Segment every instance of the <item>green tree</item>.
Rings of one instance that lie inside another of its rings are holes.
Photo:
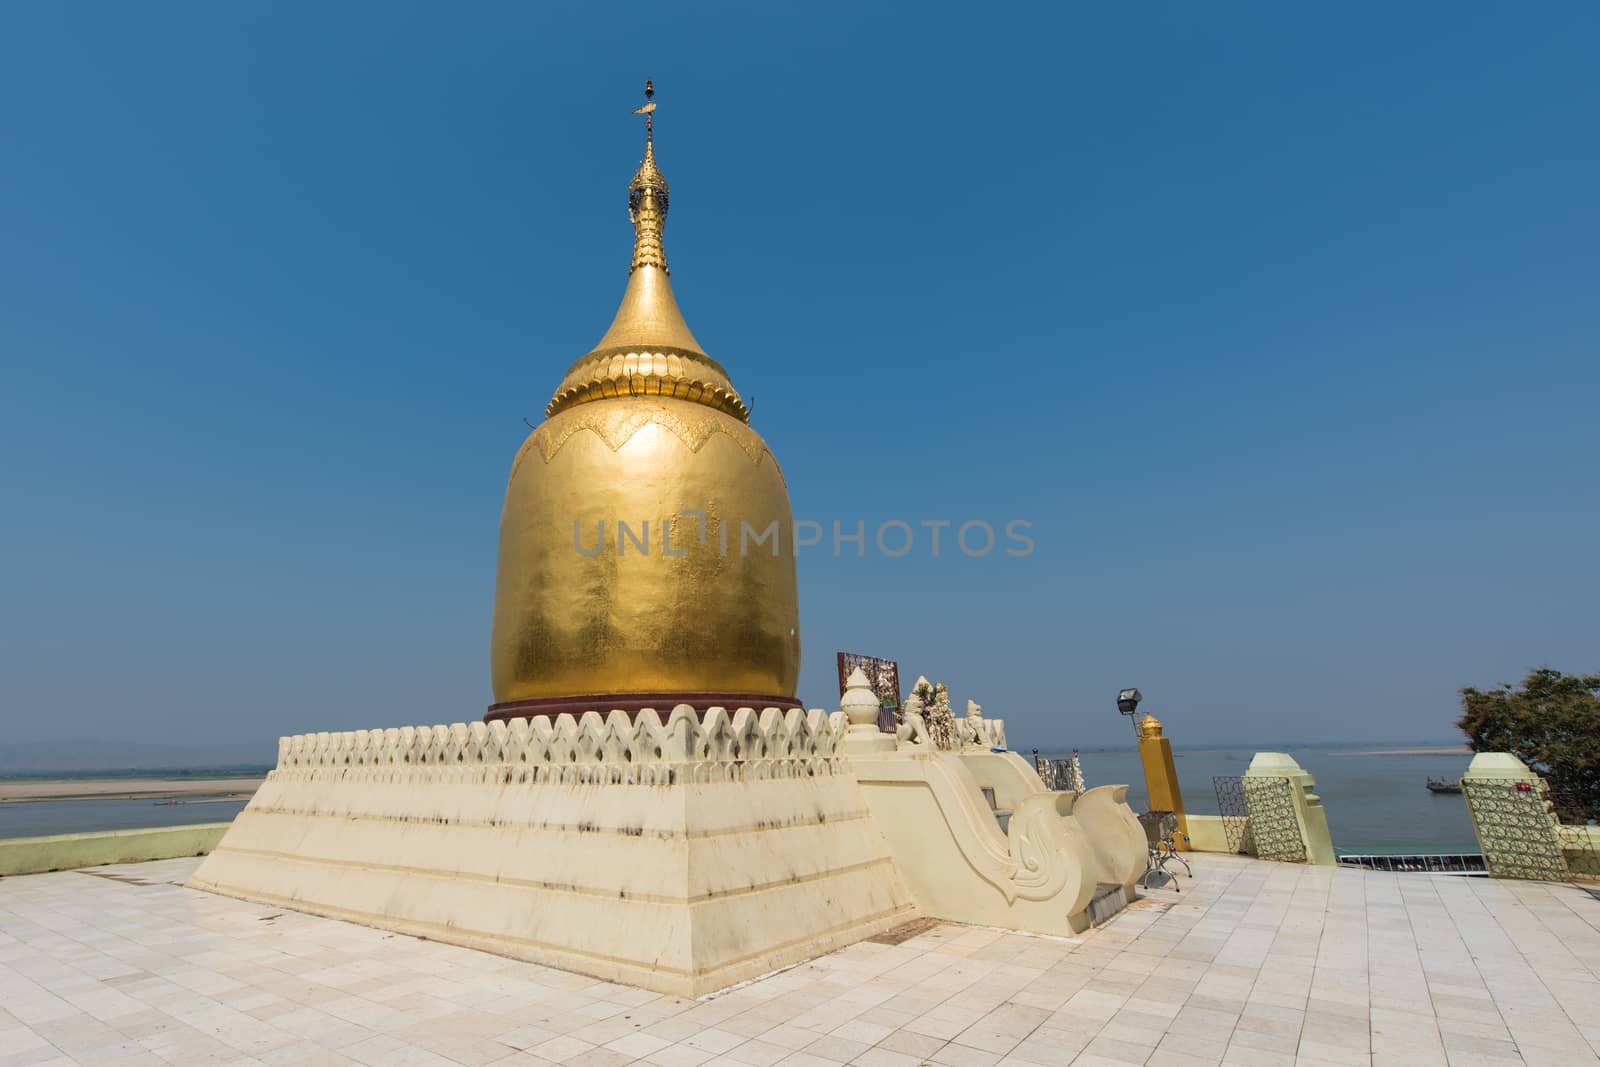
[[[1484,691],[1469,687],[1460,690],[1464,715],[1456,722],[1474,752],[1510,752],[1548,780],[1555,805],[1563,820],[1579,822],[1600,817],[1600,674],[1568,675],[1546,666],[1532,670],[1517,689],[1508,684]]]

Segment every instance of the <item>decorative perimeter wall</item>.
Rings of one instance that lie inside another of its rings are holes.
[[[1244,776],[1218,776],[1213,779],[1219,812],[1217,816],[1189,814],[1187,819],[1191,845],[1197,851],[1241,853],[1272,861],[1334,865],[1338,862],[1328,825],[1326,812],[1315,790],[1315,779],[1287,753],[1257,752]]]
[[[1477,753],[1460,782],[1487,870],[1495,877],[1558,881],[1570,879],[1600,880],[1600,826],[1585,825],[1583,812],[1567,812],[1573,821],[1565,823],[1546,781],[1511,753]]]
[[[487,950],[680,996],[697,996],[873,935],[916,914],[916,906],[839,747],[843,714],[710,709],[701,723],[693,708],[680,704],[663,720],[655,711],[470,724],[284,737],[277,766],[190,883],[197,888]]]

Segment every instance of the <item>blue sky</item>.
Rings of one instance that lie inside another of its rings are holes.
[[[1120,742],[1115,690],[1137,684],[1179,742],[1449,739],[1458,686],[1516,679],[1531,665],[1599,669],[1595,394],[1600,382],[1596,9],[1592,6],[890,6],[162,3],[7,6],[0,14],[0,526],[0,714],[13,741],[91,736],[211,745],[263,741],[283,732],[473,719],[489,699],[487,649],[498,517],[509,461],[568,364],[600,338],[623,288],[630,240],[624,189],[641,150],[633,108],[646,75],[659,88],[658,158],[674,189],[667,241],[679,301],[699,338],[755,402],[754,424],[782,459],[797,515],[821,520],[1028,519],[1038,547],[1031,557],[801,557],[803,699],[832,707],[834,651],[879,652],[982,702],[1021,746]]]

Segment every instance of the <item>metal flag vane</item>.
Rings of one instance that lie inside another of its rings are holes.
[[[653,81],[647,79],[644,90],[647,102],[640,107],[633,109],[632,114],[645,116],[646,120],[647,144],[653,140],[653,114],[657,106],[653,99],[654,94]]]

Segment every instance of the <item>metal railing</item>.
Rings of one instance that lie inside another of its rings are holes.
[[[1046,788],[1052,791],[1076,792],[1082,789],[1081,764],[1078,757],[1062,758],[1051,758],[1034,756],[1035,769]]]
[[[1419,854],[1345,854],[1338,857],[1338,865],[1360,867],[1370,870],[1392,872],[1452,873],[1482,874],[1488,872],[1484,856],[1478,853]]]

